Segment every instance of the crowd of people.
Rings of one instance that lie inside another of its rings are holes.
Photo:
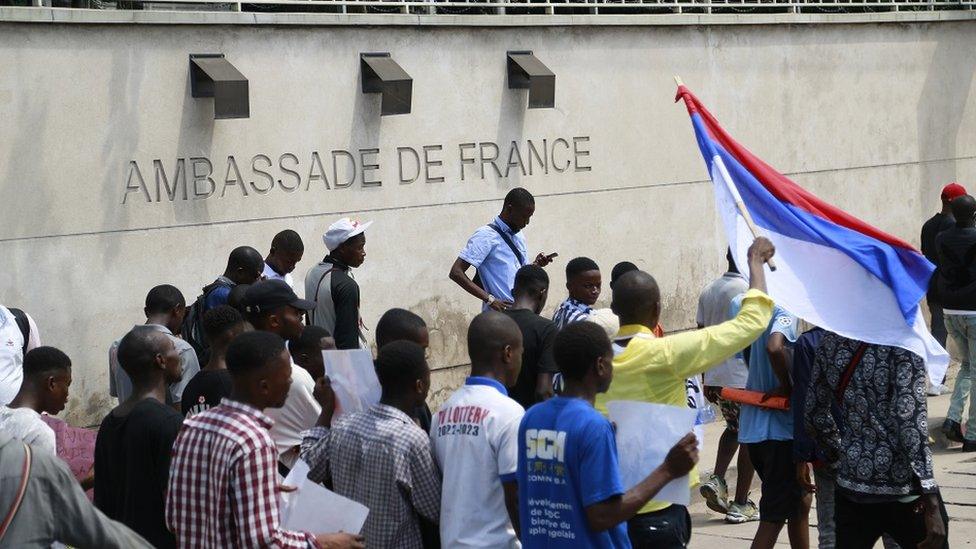
[[[810,547],[809,510],[815,493],[819,547],[871,548],[883,535],[888,546],[947,548],[948,521],[934,476],[927,424],[925,365],[920,357],[902,349],[854,341],[814,326],[801,334],[800,320],[767,296],[765,264],[776,252],[771,242],[760,236],[749,249],[745,275],[728,253],[728,271],[705,288],[698,302],[697,329],[666,335],[659,321],[665,298],[653,276],[625,260],[611,269],[609,309],[597,308],[604,280],[597,262],[582,256],[566,262],[566,296],[550,319],[541,315],[551,292],[546,268],[558,254],[539,253],[530,261],[524,231],[536,209],[533,196],[520,187],[509,192],[498,216],[474,232],[450,269],[450,279],[482,304],[466,331],[471,375],[439,408],[430,409],[429,327],[420,316],[399,307],[385,312],[375,326],[375,373],[382,391],[379,401],[361,412],[342,412],[325,371],[329,350],[370,349],[360,312],[360,288],[352,272],[364,264],[367,222],[337,220],[322,236],[328,254],[306,273],[303,299],[296,294],[291,274],[306,252],[301,237],[291,229],[276,234],[266,257],[248,245],[231,250],[225,270],[190,304],[174,285],[155,286],[145,295],[145,320],[109,346],[109,393],[119,401],[98,426],[93,473],[79,482],[57,458],[54,434],[40,417],[63,410],[72,380],[71,360],[63,351],[41,345],[37,324],[22,310],[0,307],[0,418],[0,546],[47,547],[54,541],[80,547],[319,547],[323,548],[592,547],[686,548],[693,532],[687,506],[654,499],[665,485],[684,476],[729,523],[759,522],[753,548],[773,548],[785,525],[792,548]],[[943,191],[944,211],[922,230],[923,251],[940,266],[928,299],[936,332],[941,319],[965,353],[945,432],[975,450],[960,426],[965,394],[976,389],[969,372],[976,355],[976,247],[976,201],[957,185]],[[701,424],[715,405],[725,422],[713,474],[700,483],[697,437],[691,432],[675,444],[662,462],[634,486],[622,485],[615,426],[608,420],[608,402],[622,400],[694,408]],[[309,465],[308,479],[370,509],[361,532],[294,531],[283,528],[279,506],[284,477],[300,459]],[[735,490],[730,492],[725,475],[738,452]],[[754,474],[762,481],[758,504],[749,498]],[[970,408],[967,436],[976,436],[976,417]],[[84,493],[93,487],[93,506]]]

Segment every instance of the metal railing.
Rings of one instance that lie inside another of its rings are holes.
[[[575,0],[563,2],[552,0],[256,0],[232,3],[203,0],[167,0],[163,2],[151,0],[0,0],[0,5],[31,5],[36,6],[134,10],[233,11],[275,13],[325,13],[348,14],[376,13],[426,15],[446,14],[457,15],[527,15],[672,14],[745,14],[753,13],[776,14],[820,14],[962,10],[976,10],[976,0]]]

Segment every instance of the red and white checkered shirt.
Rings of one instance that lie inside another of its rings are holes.
[[[264,547],[283,548],[299,548],[318,547],[312,535],[304,532],[287,531],[280,528],[278,503],[277,450],[269,432],[273,421],[258,409],[240,402],[224,399],[220,405],[186,420],[174,444],[166,502],[166,524],[176,535],[179,547],[209,549]]]

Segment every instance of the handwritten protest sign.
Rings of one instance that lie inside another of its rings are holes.
[[[93,429],[74,427],[59,419],[42,413],[42,420],[54,430],[56,438],[57,456],[68,464],[69,468],[75,477],[80,480],[86,478],[91,472],[93,467],[95,443],[97,431]]]

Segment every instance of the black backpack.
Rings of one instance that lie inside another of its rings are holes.
[[[23,345],[22,352],[26,354],[28,346],[30,334],[30,323],[25,312],[20,309],[14,308],[7,309],[11,312],[14,317],[20,331],[23,337]]]
[[[196,354],[202,361],[204,356],[208,356],[210,345],[205,336],[202,325],[203,315],[205,311],[205,303],[207,298],[213,290],[219,287],[231,287],[227,284],[218,280],[203,288],[203,292],[187,310],[181,326],[181,337],[192,346]]]

